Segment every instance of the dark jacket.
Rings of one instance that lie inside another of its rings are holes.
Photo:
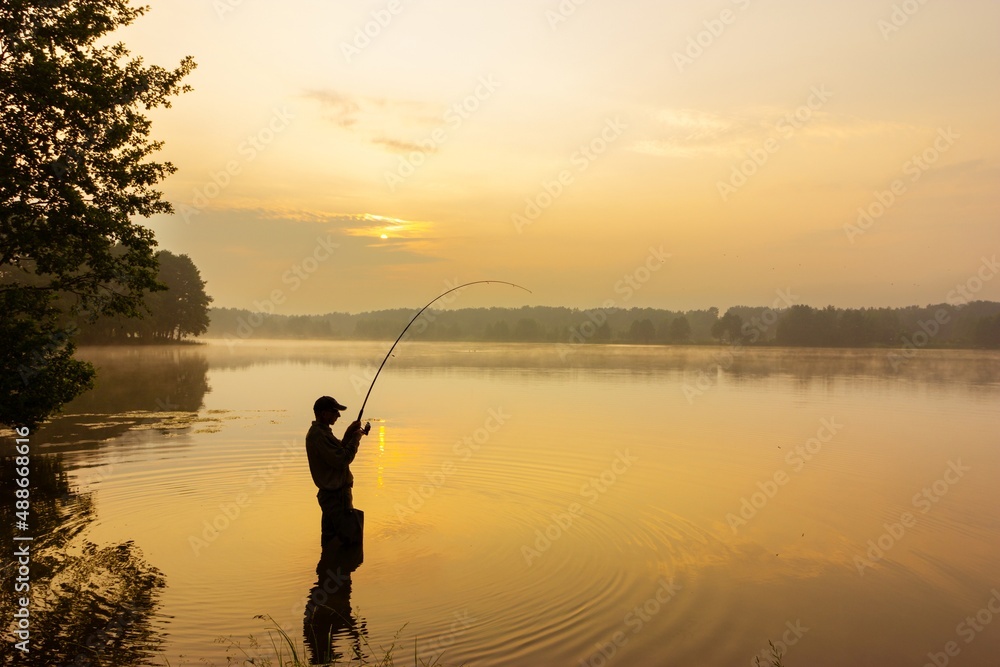
[[[306,436],[306,451],[312,478],[318,488],[332,491],[353,487],[353,476],[348,465],[355,459],[362,433],[358,432],[342,441],[334,436],[330,427],[314,420]]]

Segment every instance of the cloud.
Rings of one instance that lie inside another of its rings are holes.
[[[428,235],[432,227],[432,223],[424,221],[411,221],[369,214],[364,214],[353,219],[369,224],[344,229],[345,233],[352,236],[368,236],[380,239],[383,234],[390,239],[429,239]]]
[[[634,152],[661,157],[694,158],[708,156],[740,156],[748,148],[757,146],[771,137],[781,140],[810,138],[837,140],[890,133],[914,132],[920,129],[906,124],[871,120],[800,106],[792,108],[772,107],[759,107],[744,109],[723,115],[692,109],[677,109],[667,108],[646,110],[650,119],[648,136],[634,141],[629,148]]]
[[[409,142],[386,138],[372,139],[372,143],[385,146],[389,150],[396,153],[405,154],[414,151],[418,151],[426,153],[433,153],[437,151],[437,147],[426,144],[421,144],[413,142]]]
[[[319,102],[324,113],[324,117],[340,127],[348,128],[356,124],[362,109],[359,103],[335,91],[329,90],[322,91],[311,91],[304,96]]]
[[[229,207],[223,210],[217,209],[205,221],[213,226],[228,225],[238,222],[256,233],[267,229],[272,235],[276,226],[283,227],[286,234],[292,232],[309,234],[305,226],[315,226],[342,239],[347,246],[356,249],[368,249],[381,255],[392,263],[408,263],[438,261],[442,238],[436,235],[438,224],[431,221],[414,221],[367,213],[355,214],[280,207]],[[239,244],[227,243],[220,251],[243,258],[258,256],[268,253],[268,246],[255,243],[256,239],[249,239],[247,243]]]
[[[306,91],[305,98],[319,103],[324,119],[342,129],[350,131],[363,141],[381,149],[394,153],[404,153],[419,149],[426,152],[426,148],[412,141],[414,136],[424,137],[430,128],[443,123],[443,109],[429,103],[413,100],[348,95],[331,89]]]

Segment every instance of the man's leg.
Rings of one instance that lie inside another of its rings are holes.
[[[353,495],[351,487],[342,488],[342,512],[340,516],[339,536],[343,545],[352,547],[360,544],[362,538],[360,525],[353,506]]]
[[[340,516],[344,513],[343,502],[343,495],[338,491],[330,491],[322,488],[317,495],[322,512],[321,527],[321,546],[326,546],[333,538],[341,536],[341,526]]]

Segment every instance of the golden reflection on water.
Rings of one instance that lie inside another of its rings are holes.
[[[379,488],[384,487],[384,481],[383,477],[384,469],[385,439],[385,424],[379,424],[378,439],[379,443],[378,448],[379,454],[378,458],[377,477],[377,483]]]
[[[951,636],[956,623],[987,600],[1000,558],[1000,509],[997,399],[1000,395],[1000,354],[924,351],[894,374],[886,370],[885,351],[747,350],[721,371],[716,348],[586,348],[563,360],[548,346],[408,345],[384,371],[368,405],[379,431],[364,441],[355,463],[355,504],[366,512],[365,563],[352,574],[351,603],[363,609],[371,640],[388,639],[401,627],[426,639],[425,659],[447,643],[449,663],[580,664],[620,631],[627,639],[615,658],[623,664],[743,665],[796,619],[813,629],[789,651],[788,664],[916,664]],[[216,636],[260,630],[247,619],[265,612],[301,628],[306,593],[316,582],[320,514],[301,446],[315,396],[328,392],[350,407],[361,402],[349,389],[385,346],[281,342],[237,347],[213,345],[182,350],[173,374],[160,353],[93,351],[119,386],[65,419],[76,429],[115,423],[112,439],[75,450],[77,466],[113,451],[115,469],[96,486],[99,515],[94,531],[107,541],[132,539],[165,574],[164,613],[172,616],[168,651],[225,662],[211,642]],[[148,364],[171,395],[201,396],[189,428],[158,428],[156,392],[127,392]],[[635,609],[654,599],[663,579],[681,588],[636,630]],[[962,650],[969,665],[1000,647],[1000,627]],[[938,491],[926,512],[914,498],[946,477],[950,463],[970,468]],[[146,409],[153,427],[139,430],[109,417]],[[858,561],[881,539],[887,550],[859,573]],[[893,537],[904,511],[916,518],[900,537]]]

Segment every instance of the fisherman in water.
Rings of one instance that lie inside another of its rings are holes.
[[[362,428],[360,421],[355,421],[348,426],[341,441],[335,436],[330,428],[339,418],[345,407],[329,396],[322,396],[315,401],[313,408],[315,418],[306,436],[306,451],[312,478],[318,489],[317,498],[322,511],[321,534],[321,546],[334,546],[334,539],[339,540],[340,545],[350,547],[357,546],[361,544],[363,525],[363,513],[353,507],[352,489],[353,477],[349,466],[356,456],[362,435],[367,435],[367,429]]]

